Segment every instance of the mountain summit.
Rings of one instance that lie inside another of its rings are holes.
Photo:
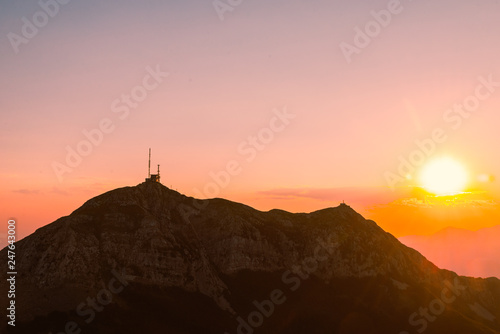
[[[117,189],[93,198],[72,213],[40,229],[17,243],[16,330],[22,333],[160,333],[182,334],[285,333],[385,333],[404,334],[423,333],[500,333],[500,281],[494,278],[484,279],[461,277],[452,272],[439,269],[414,250],[403,245],[394,237],[344,204],[315,212],[294,214],[279,210],[261,212],[245,205],[221,199],[200,200],[185,196],[155,182],[146,182],[136,186]],[[4,271],[0,285],[3,292],[8,290]],[[7,258],[7,249],[2,249],[0,257]]]

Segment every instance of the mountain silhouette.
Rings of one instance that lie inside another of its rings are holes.
[[[402,244],[394,237],[344,204],[311,213],[291,213],[279,210],[262,212],[245,205],[221,199],[198,200],[181,194],[155,182],[146,182],[136,186],[117,189],[91,199],[67,217],[63,217],[16,243],[17,278],[16,283],[16,332],[23,333],[170,333],[176,334],[294,333],[396,333],[500,333],[500,281],[495,278],[484,279],[461,277],[450,271],[439,269],[416,251]],[[1,291],[8,291],[5,271],[0,280]],[[0,257],[7,258],[7,249],[2,249]]]
[[[406,236],[398,239],[404,244],[417,250],[438,266],[452,270],[462,275],[478,277],[495,277],[500,278],[500,260],[499,256],[500,252],[500,225],[495,226],[474,231],[463,229],[451,228],[447,228],[435,234],[428,236]]]

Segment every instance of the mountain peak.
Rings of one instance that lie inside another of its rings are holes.
[[[20,272],[31,274],[18,278],[20,326],[60,332],[61,311],[64,319],[79,318],[75,308],[89,295],[97,294],[118,271],[130,280],[126,290],[100,319],[87,326],[91,332],[102,332],[110,323],[124,332],[130,332],[130,319],[135,319],[144,326],[136,332],[204,333],[234,332],[238,325],[236,319],[252,311],[252,301],[269,298],[269,293],[278,289],[290,300],[262,329],[262,333],[302,333],[305,324],[310,332],[356,333],[338,330],[344,326],[354,326],[358,332],[385,333],[408,329],[408,316],[440,294],[446,283],[455,281],[468,288],[461,301],[449,306],[448,315],[435,322],[428,333],[442,333],[444,329],[467,328],[468,333],[489,333],[483,329],[500,330],[498,320],[488,324],[469,308],[467,303],[480,305],[500,319],[500,282],[462,278],[451,272],[438,269],[417,252],[403,245],[395,238],[345,204],[309,213],[292,213],[280,210],[262,212],[245,205],[221,199],[200,200],[185,196],[156,182],[145,182],[136,186],[116,189],[89,200],[69,216],[57,220],[17,243]],[[359,328],[360,319],[369,324],[367,328]],[[448,318],[454,318],[452,327],[445,327]]]

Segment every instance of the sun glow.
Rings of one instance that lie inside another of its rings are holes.
[[[439,158],[428,163],[423,169],[420,176],[420,180],[423,187],[430,192],[437,195],[452,195],[457,194],[463,191],[467,183],[467,173],[464,167],[458,162],[450,158]]]

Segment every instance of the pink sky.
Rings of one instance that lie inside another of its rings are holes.
[[[481,1],[455,2],[401,1],[402,11],[348,64],[339,46],[342,42],[353,43],[356,26],[363,27],[374,18],[369,13],[387,8],[389,1],[375,1],[364,4],[345,1],[245,1],[220,20],[211,2],[179,1],[158,2],[148,1],[71,2],[59,8],[59,12],[16,54],[7,36],[11,31],[20,35],[24,17],[31,19],[40,8],[37,2],[0,4],[0,54],[1,166],[0,214],[5,219],[18,218],[21,237],[71,212],[89,198],[112,189],[142,182],[147,172],[147,149],[153,147],[153,164],[161,164],[163,184],[191,196],[211,182],[210,174],[223,170],[230,161],[238,162],[241,170],[216,195],[267,210],[276,207],[292,211],[310,211],[334,205],[345,199],[356,209],[395,235],[435,233],[447,224],[441,217],[430,224],[409,223],[402,227],[401,220],[415,197],[411,187],[420,185],[413,180],[399,184],[395,192],[389,189],[383,173],[397,171],[400,155],[407,156],[415,150],[415,141],[428,138],[435,127],[445,128],[448,140],[437,146],[434,154],[451,155],[464,164],[473,179],[482,174],[495,176],[500,168],[498,153],[500,111],[500,88],[481,103],[480,107],[455,130],[442,118],[446,111],[475,92],[480,76],[500,81],[498,35],[498,3]],[[58,179],[52,163],[65,163],[67,145],[74,149],[85,137],[81,131],[97,128],[103,119],[109,119],[114,127],[79,165]],[[497,182],[473,182],[469,185],[494,207],[466,214],[467,221],[449,220],[453,223],[472,230],[493,225],[500,190]],[[112,109],[113,102],[143,83],[148,67],[170,73],[122,120]],[[274,111],[285,109],[295,117],[250,160],[237,149],[271,125]]]

